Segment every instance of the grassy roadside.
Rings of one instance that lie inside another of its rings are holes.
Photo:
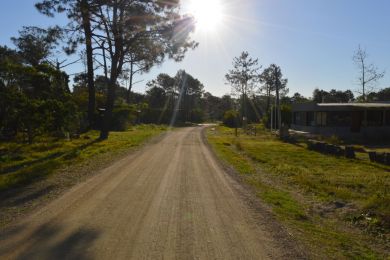
[[[164,126],[146,125],[141,125],[130,128],[127,132],[112,132],[108,140],[100,142],[96,141],[99,135],[98,131],[92,131],[82,135],[79,139],[75,139],[70,141],[50,139],[46,138],[37,139],[33,145],[29,145],[12,143],[0,143],[0,192],[13,188],[20,187],[48,177],[53,174],[56,170],[67,165],[74,165],[93,158],[103,155],[112,156],[140,145],[150,138],[159,134],[166,130]]]
[[[390,167],[373,164],[366,161],[345,159],[320,154],[306,149],[305,145],[285,143],[278,140],[264,130],[256,137],[243,135],[237,138],[234,135],[234,130],[223,127],[218,127],[214,130],[208,129],[207,134],[208,140],[219,157],[235,168],[245,181],[255,188],[259,198],[270,206],[277,217],[311,252],[313,259],[385,259],[389,256],[390,202]]]

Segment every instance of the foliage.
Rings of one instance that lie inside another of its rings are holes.
[[[310,101],[309,99],[303,96],[299,93],[293,93],[295,94],[291,97],[290,102],[294,104],[303,103],[305,103]]]
[[[260,81],[263,85],[262,89],[261,90],[266,92],[267,100],[267,104],[266,111],[269,111],[270,107],[271,96],[272,92],[275,92],[278,100],[279,95],[279,93],[282,97],[287,95],[289,90],[287,87],[288,80],[283,78],[280,67],[275,64],[271,64],[270,66],[265,69],[264,70],[260,75],[259,77]]]
[[[127,105],[122,105],[120,106],[116,106],[113,111],[112,120],[110,126],[110,130],[115,131],[124,131],[128,129],[131,123],[135,123],[136,115],[136,110],[134,107]]]
[[[258,59],[251,58],[248,52],[242,52],[240,56],[233,59],[233,67],[225,76],[227,83],[231,85],[233,90],[242,100],[242,104],[241,108],[243,108],[241,112],[243,117],[247,117],[247,113],[246,109],[248,96],[252,94],[255,87],[255,85],[258,81],[258,75],[261,68],[258,63]]]
[[[164,122],[164,123],[189,122],[202,122],[204,115],[202,104],[202,98],[204,86],[200,81],[184,71],[179,70],[174,78],[166,74],[161,74],[147,84],[148,88],[146,98],[149,103],[149,111],[147,112],[143,122],[150,122],[154,120],[159,123]]]
[[[390,102],[390,87],[381,90],[377,92],[373,92],[368,95],[367,97],[368,101],[383,101]]]
[[[48,57],[52,55],[55,48],[62,36],[62,31],[59,27],[55,27],[44,29],[37,27],[32,26],[28,27],[25,26],[21,31],[19,31],[20,36],[11,38],[13,42],[17,47],[19,52],[24,62],[35,67],[44,62],[47,61]]]
[[[313,101],[316,103],[347,103],[355,101],[354,95],[352,91],[351,90],[341,91],[342,90],[336,91],[338,90],[333,89],[329,92],[316,88],[313,93]]]
[[[237,111],[231,110],[229,110],[224,113],[223,122],[224,125],[229,127],[234,128],[239,127],[239,115]]]

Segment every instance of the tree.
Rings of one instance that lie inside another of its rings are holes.
[[[164,58],[164,53],[159,45],[159,43],[150,38],[146,38],[140,37],[133,45],[126,57],[126,63],[128,64],[128,68],[124,72],[124,77],[129,80],[129,84],[127,94],[127,103],[130,103],[130,94],[132,90],[134,84],[134,77],[135,75],[149,72],[152,67],[163,62]]]
[[[158,88],[163,90],[165,94],[164,94],[167,98],[164,104],[164,108],[163,109],[164,113],[169,112],[173,112],[175,106],[175,102],[178,95],[177,86],[175,78],[172,77],[167,74],[163,73],[162,73],[157,76],[157,78],[147,83],[148,88],[150,89],[154,88]]]
[[[352,102],[355,100],[353,92],[350,90],[342,91],[333,89],[329,92],[316,88],[313,93],[313,101],[317,103],[347,103]]]
[[[263,74],[261,75],[265,74],[267,76],[263,78],[263,82],[266,81],[266,83],[270,88],[275,90],[276,99],[277,119],[279,121],[276,121],[280,131],[282,124],[281,110],[280,103],[280,96],[282,95],[286,95],[289,91],[287,87],[288,80],[283,78],[283,75],[281,71],[281,68],[275,64],[271,64],[268,68],[265,69]]]
[[[299,94],[298,92],[294,94],[291,98],[291,102],[294,103],[305,103],[309,101],[309,99],[308,99],[300,94],[300,92]]]
[[[271,95],[275,90],[275,86],[273,83],[273,72],[271,67],[268,67],[261,73],[259,77],[260,81],[263,85],[260,90],[261,91],[265,91],[265,92],[267,99],[266,111],[268,112],[270,110],[271,100]]]
[[[258,81],[258,75],[261,68],[258,63],[258,59],[251,58],[248,52],[242,52],[240,56],[234,58],[233,63],[233,69],[228,72],[225,76],[227,83],[231,85],[234,92],[238,93],[242,99],[242,113],[243,117],[247,117],[247,113],[246,111],[248,94],[252,92],[255,86]]]
[[[62,36],[62,30],[58,27],[54,27],[46,29],[41,28],[31,26],[33,27],[23,27],[23,29],[19,31],[19,37],[12,37],[11,39],[18,49],[20,55],[26,63],[34,67],[36,67],[44,62],[48,62],[48,57],[52,55],[52,53]]]
[[[361,88],[357,92],[362,95],[363,101],[367,101],[366,96],[371,92],[372,92],[377,82],[385,76],[385,72],[380,72],[376,66],[372,64],[368,64],[367,58],[368,56],[366,50],[362,49],[360,45],[359,46],[353,57],[353,60],[357,67],[359,72],[358,81]]]
[[[179,95],[179,108],[181,113],[180,118],[184,123],[185,121],[192,122],[198,122],[202,120],[203,114],[198,109],[200,104],[200,100],[204,92],[204,87],[202,83],[191,75],[187,73],[183,70],[179,70],[177,73],[175,78],[177,83]]]
[[[373,92],[368,95],[368,100],[373,101],[384,101],[389,102],[390,100],[390,87],[388,88],[383,89],[378,92]]]
[[[74,52],[75,49],[80,42],[84,41],[85,45],[87,71],[88,97],[88,115],[89,127],[92,127],[94,123],[95,108],[96,104],[95,97],[94,74],[94,64],[93,41],[93,31],[92,27],[93,13],[99,5],[99,1],[91,0],[44,0],[36,4],[36,7],[41,13],[50,17],[54,17],[54,13],[61,13],[65,12],[71,21],[68,25],[67,31],[72,32],[80,32],[85,36],[80,38],[79,33],[74,37],[70,37],[68,43],[70,47],[67,50],[69,54]]]
[[[178,8],[178,1],[173,0],[169,1],[150,1],[140,0],[128,1],[122,0],[110,1],[100,1],[105,4],[100,6],[95,18],[100,27],[98,32],[94,34],[100,41],[105,41],[105,46],[110,64],[110,73],[106,104],[102,127],[100,135],[100,139],[107,139],[109,134],[109,126],[114,104],[117,81],[122,72],[128,54],[141,38],[150,39],[154,44],[158,44],[160,50],[170,58],[179,61],[183,59],[187,50],[196,47],[195,42],[189,40],[189,33],[193,31],[194,27],[193,19],[188,17],[184,17],[179,14]]]

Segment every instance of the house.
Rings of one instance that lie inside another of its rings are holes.
[[[323,103],[319,104],[313,103],[294,104],[292,108],[293,115],[291,129],[301,131],[328,136],[335,135],[341,138],[345,138],[390,139],[390,102],[382,102],[380,103]]]

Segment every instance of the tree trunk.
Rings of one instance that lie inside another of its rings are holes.
[[[123,56],[118,58],[119,54],[115,54],[111,62],[111,71],[109,84],[107,92],[107,98],[104,116],[103,119],[101,131],[100,136],[100,140],[104,140],[108,139],[110,128],[110,126],[114,104],[115,100],[117,83],[117,79],[119,75],[122,70],[123,62]]]
[[[94,126],[95,104],[95,95],[94,76],[93,57],[92,36],[91,23],[90,18],[89,5],[87,0],[82,0],[81,5],[82,23],[85,36],[86,53],[87,63],[87,72],[88,94],[89,94],[88,101],[88,122],[90,128]]]
[[[271,96],[271,94],[270,87],[267,87],[267,99],[266,112],[267,114],[270,110]]]
[[[112,116],[112,114],[114,106],[115,98],[116,78],[112,74],[109,84],[107,92],[107,98],[105,111],[102,123],[102,126],[100,136],[100,140],[104,140],[108,139],[110,128],[110,124]]]
[[[134,75],[133,68],[134,70],[133,65],[134,67],[133,62],[130,62],[130,72],[129,85],[126,98],[127,103],[130,104],[130,99],[131,93],[133,82],[133,77]]]
[[[276,123],[277,121],[277,127],[279,130],[279,135],[281,132],[281,126],[282,128],[281,121],[281,115],[280,100],[279,89],[279,85],[278,83],[274,84],[276,85],[276,107],[277,119]]]

